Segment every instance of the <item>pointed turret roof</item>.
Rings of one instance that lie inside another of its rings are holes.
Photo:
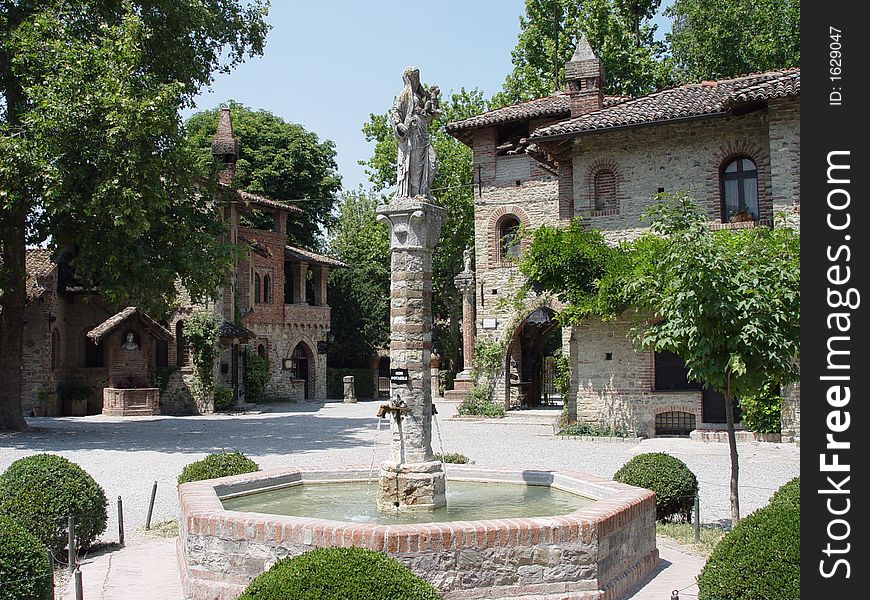
[[[219,115],[219,120],[216,132],[211,144],[212,154],[224,156],[229,155],[238,156],[239,150],[238,140],[234,137],[232,123],[231,113],[229,108],[222,108]]]
[[[570,62],[574,62],[598,59],[597,55],[590,45],[588,40],[585,35],[581,32],[578,39],[577,46]]]

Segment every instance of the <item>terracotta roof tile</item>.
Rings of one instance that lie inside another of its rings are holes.
[[[256,337],[256,334],[250,330],[244,327],[229,321],[224,320],[220,325],[219,336],[225,338],[233,338],[250,339]]]
[[[347,267],[347,264],[339,260],[304,249],[290,246],[286,246],[284,251],[285,257],[316,265],[340,268]]]
[[[109,335],[123,323],[131,318],[136,318],[145,325],[146,331],[156,338],[168,341],[173,338],[172,333],[151,317],[136,307],[130,306],[110,317],[93,329],[86,335],[96,343],[100,343],[102,339]]]
[[[301,214],[303,211],[296,206],[291,204],[266,198],[253,193],[241,190],[237,190],[238,197],[247,205],[252,205],[272,209],[276,208],[290,212]]]
[[[455,133],[463,130],[490,126],[520,120],[550,117],[565,117],[570,116],[570,95],[566,92],[558,92],[553,95],[492,110],[482,114],[462,120],[449,123],[445,126],[445,131],[449,133]],[[603,102],[604,106],[611,106],[629,100],[629,96],[605,96]]]
[[[800,69],[796,68],[747,75],[735,78],[684,85],[630,100],[564,121],[537,129],[529,138],[530,142],[553,136],[565,136],[614,127],[630,126],[727,112],[735,104],[779,97],[796,96],[800,93]]]

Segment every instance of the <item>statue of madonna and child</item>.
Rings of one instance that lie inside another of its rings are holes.
[[[408,66],[403,73],[404,87],[395,100],[389,114],[391,127],[398,142],[397,181],[397,197],[423,197],[434,202],[431,192],[431,185],[437,169],[435,150],[431,143],[428,129],[434,118],[440,116],[440,89],[435,85],[424,87],[420,82],[419,68]]]

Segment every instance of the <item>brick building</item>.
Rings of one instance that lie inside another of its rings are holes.
[[[325,290],[329,271],[345,265],[329,257],[287,244],[287,218],[300,208],[232,188],[239,145],[233,133],[229,110],[223,110],[211,150],[221,165],[217,201],[228,225],[229,241],[241,247],[225,286],[216,292],[215,300],[197,306],[183,289],[179,290],[179,307],[167,319],[158,321],[132,306],[119,311],[94,291],[80,288],[68,267],[69,253],[54,255],[47,249],[31,249],[27,252],[28,298],[22,378],[22,407],[24,414],[196,414],[214,411],[212,402],[197,406],[188,390],[194,378],[189,352],[183,333],[184,320],[197,311],[209,311],[220,320],[220,355],[215,364],[215,383],[231,388],[238,404],[245,401],[244,370],[247,357],[255,352],[269,361],[270,376],[265,393],[269,399],[326,399],[326,344],[330,327],[330,311]]]
[[[495,393],[509,407],[546,400],[546,355],[559,348],[571,359],[571,389],[567,402],[580,420],[618,427],[645,436],[687,433],[692,430],[717,429],[724,420],[723,398],[686,381],[685,369],[677,356],[636,351],[628,337],[629,316],[608,323],[589,319],[578,327],[560,329],[552,319],[559,303],[530,295],[521,314],[499,299],[513,297],[522,280],[513,260],[523,249],[511,236],[520,227],[563,226],[579,215],[587,225],[601,230],[609,243],[636,237],[644,228],[639,218],[656,193],[686,191],[705,208],[713,228],[738,228],[772,224],[774,213],[783,212],[790,226],[800,227],[799,161],[800,69],[790,69],[685,85],[637,98],[604,96],[604,67],[583,38],[566,68],[566,89],[547,97],[498,109],[448,125],[446,131],[473,149],[475,173],[479,186],[475,199],[476,335],[482,341],[505,341],[504,369]],[[799,393],[796,384],[784,392],[788,404],[783,412],[783,438],[799,439]]]

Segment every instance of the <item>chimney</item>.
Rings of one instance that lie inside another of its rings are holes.
[[[234,179],[239,150],[239,143],[233,134],[231,114],[229,108],[223,108],[220,112],[217,129],[211,145],[212,154],[220,165],[220,169],[218,179],[221,184],[231,185]]]
[[[571,59],[565,66],[565,76],[567,91],[570,95],[571,113],[572,118],[600,109],[603,105],[603,95],[602,88],[604,81],[604,71],[602,63],[593,50],[585,36],[581,32],[576,49]]]

